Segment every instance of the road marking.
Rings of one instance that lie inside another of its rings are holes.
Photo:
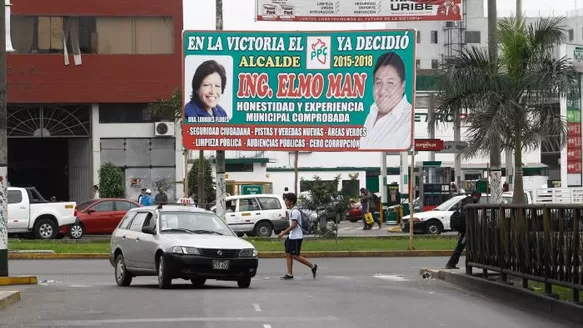
[[[262,311],[259,305],[260,304],[255,304],[254,302],[253,306],[256,312],[260,312]]]
[[[271,328],[272,326],[268,324],[264,324],[263,327],[266,328]]]
[[[336,321],[341,320],[337,317],[331,316],[309,317],[299,317],[294,317],[205,317],[166,318],[147,318],[139,319],[135,318],[129,319],[115,319],[93,320],[81,320],[59,321],[45,321],[41,323],[35,324],[35,326],[42,326],[75,327],[102,326],[108,324],[121,324],[140,323],[149,326],[154,323],[166,323],[189,322],[259,322],[274,321],[275,319],[283,321],[306,322],[325,321]]]
[[[409,281],[409,280],[399,275],[391,275],[375,274],[373,277],[380,279],[389,280],[398,282],[402,282]]]

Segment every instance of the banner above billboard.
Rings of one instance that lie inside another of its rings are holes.
[[[187,31],[183,32],[183,85],[184,105],[182,130],[184,147],[193,150],[362,151],[408,151],[413,145],[416,32],[411,29],[387,30],[297,32]]]
[[[462,21],[462,0],[378,0],[374,1],[358,0],[342,0],[328,1],[306,0],[256,0],[256,21],[293,21],[316,22],[380,22],[403,21]]]

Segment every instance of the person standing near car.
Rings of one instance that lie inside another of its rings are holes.
[[[361,192],[360,199],[362,211],[363,230],[367,230],[371,229],[373,225],[370,225],[366,223],[365,215],[369,212],[373,215],[373,219],[379,226],[380,230],[382,226],[380,220],[374,216],[374,211],[375,207],[373,194],[365,188],[361,188],[360,191]]]
[[[297,206],[297,198],[296,194],[291,192],[286,194],[284,200],[287,207],[291,209],[290,214],[290,223],[289,227],[280,233],[277,237],[281,238],[289,233],[289,235],[284,244],[285,245],[286,261],[287,273],[280,279],[287,280],[294,279],[293,272],[293,261],[295,260],[311,268],[313,279],[316,279],[317,265],[308,261],[305,257],[301,256],[301,247],[303,239],[303,232],[301,226],[301,214],[299,209]]]
[[[462,254],[465,248],[467,242],[465,228],[465,223],[467,212],[466,205],[478,203],[481,197],[481,193],[477,191],[473,191],[469,197],[462,199],[460,209],[451,215],[459,215],[463,221],[463,229],[460,229],[458,242],[456,247],[452,255],[446,265],[445,269],[459,269],[457,265]],[[454,221],[450,219],[450,221]]]
[[[150,189],[147,189],[145,194],[143,196],[140,201],[140,204],[145,206],[149,206],[153,205],[153,202]]]

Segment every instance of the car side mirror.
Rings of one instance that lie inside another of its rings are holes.
[[[155,227],[149,226],[145,226],[142,228],[142,232],[147,234],[151,234],[154,235],[156,231],[155,232]]]
[[[89,214],[91,214],[95,212],[97,212],[93,209],[88,209],[86,212]]]

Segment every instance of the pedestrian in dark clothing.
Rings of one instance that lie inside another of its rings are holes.
[[[446,265],[445,269],[459,269],[457,265],[462,254],[465,248],[467,240],[466,239],[466,231],[459,232],[459,237],[458,242],[454,251],[452,255]],[[461,202],[461,206],[460,211],[462,216],[465,221],[467,213],[466,205],[478,203],[481,197],[481,193],[477,191],[473,191],[470,196],[464,198]]]
[[[360,191],[361,192],[360,199],[362,211],[363,230],[368,230],[372,228],[373,224],[367,224],[365,217],[369,211],[373,216],[373,220],[379,225],[380,230],[382,226],[380,220],[374,216],[374,211],[376,206],[372,192],[371,192],[365,188],[361,188]]]

